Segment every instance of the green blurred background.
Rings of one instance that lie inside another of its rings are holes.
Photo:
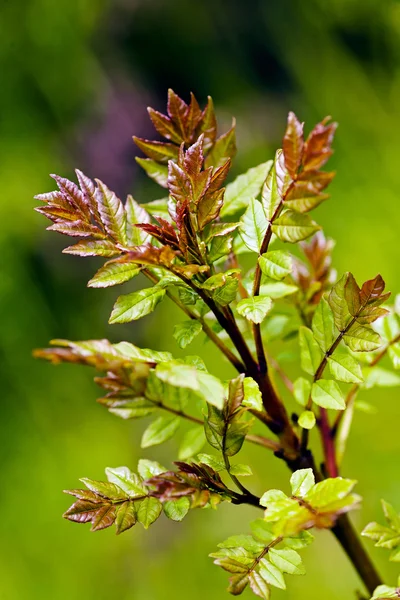
[[[317,219],[338,242],[334,255],[337,271],[351,270],[360,281],[381,272],[392,290],[400,291],[399,250],[400,215],[398,193],[400,185],[400,4],[392,0],[282,0],[276,1],[194,0],[3,0],[0,7],[0,236],[1,276],[0,280],[2,403],[2,455],[0,577],[1,600],[142,600],[225,599],[226,574],[212,565],[207,555],[227,535],[246,531],[248,521],[259,514],[252,509],[224,506],[215,512],[193,511],[182,525],[160,519],[147,533],[139,526],[118,538],[111,529],[95,535],[60,518],[69,501],[60,490],[77,486],[79,476],[102,478],[104,467],[127,464],[134,469],[139,455],[138,440],[144,424],[120,421],[94,402],[97,392],[90,372],[74,366],[51,367],[31,359],[31,348],[43,346],[53,337],[129,339],[139,345],[176,351],[171,335],[176,313],[166,302],[151,316],[127,327],[106,325],[116,291],[88,290],[85,285],[98,263],[60,254],[65,240],[45,230],[45,219],[33,211],[33,195],[53,189],[50,172],[70,177],[74,167],[103,180],[121,196],[131,191],[138,201],[157,198],[159,190],[145,179],[135,163],[131,135],[152,136],[145,108],[149,104],[163,111],[168,86],[187,98],[190,89],[203,101],[211,93],[223,123],[237,116],[239,151],[235,164],[236,173],[270,157],[280,141],[289,108],[310,126],[328,113],[340,122],[332,164],[339,171],[331,191],[334,198],[317,210]],[[358,489],[365,499],[363,509],[352,517],[358,528],[380,516],[380,496],[400,506],[398,469],[399,411],[397,391],[378,390],[363,396],[380,408],[376,417],[358,413],[343,473],[360,481]],[[318,534],[316,544],[305,552],[307,578],[289,578],[287,595],[274,590],[274,598],[321,600],[352,598],[359,581],[329,533]],[[252,461],[258,474],[248,483],[256,490],[287,485],[288,471],[260,448],[248,448],[242,461]],[[192,352],[205,353],[208,365],[227,376],[231,373],[211,347],[198,344]],[[387,562],[385,553],[370,549],[389,584],[394,584],[397,570]],[[168,464],[176,448],[173,442],[144,454]]]

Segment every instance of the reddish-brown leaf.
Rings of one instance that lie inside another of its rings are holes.
[[[81,215],[80,218],[86,221],[90,219],[90,213],[88,204],[85,199],[84,195],[77,185],[65,178],[52,174],[51,176],[56,182],[60,190],[63,195],[67,200],[76,210]]]
[[[167,107],[168,115],[175,125],[177,130],[180,134],[181,138],[185,141],[189,141],[186,135],[186,122],[189,111],[188,105],[170,88],[168,91],[168,100]]]
[[[201,231],[206,225],[212,221],[217,218],[223,205],[224,193],[226,189],[223,188],[212,194],[206,194],[200,201],[198,205],[197,215],[198,221],[198,226]]]
[[[158,133],[165,138],[179,145],[183,140],[183,139],[180,133],[177,129],[175,125],[169,117],[155,110],[148,106],[148,113],[153,124]]]
[[[81,220],[74,221],[59,221],[48,227],[47,230],[54,231],[73,237],[92,237],[100,239],[104,239],[106,237],[104,233],[99,230],[96,226]]]
[[[95,219],[99,224],[102,224],[101,218],[99,213],[98,208],[96,197],[96,187],[93,181],[79,170],[77,169],[75,170],[77,177],[78,181],[82,191],[83,195],[91,213]]]
[[[172,161],[169,161],[168,166],[168,187],[170,194],[176,201],[176,202],[183,203],[191,198],[191,189],[190,182],[189,178],[182,168],[180,167]]]
[[[195,135],[195,131],[198,125],[202,118],[202,112],[196,99],[192,92],[190,93],[191,99],[186,119],[186,132],[189,143],[192,143],[197,136]]]
[[[305,144],[303,162],[304,171],[317,170],[321,168],[327,161],[333,152],[331,146],[337,126],[337,123],[326,124],[330,119],[330,117],[326,117],[322,122],[316,125],[309,135]]]
[[[304,145],[303,128],[304,124],[300,123],[294,112],[289,112],[286,131],[283,140],[283,151],[286,167],[292,179],[295,179],[302,160]]]
[[[178,149],[176,145],[170,143],[166,143],[144,139],[133,136],[133,140],[140,150],[149,157],[149,158],[165,164],[171,159],[177,159],[178,155]]]

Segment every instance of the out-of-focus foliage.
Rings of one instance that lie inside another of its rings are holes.
[[[186,531],[163,522],[145,536],[90,536],[59,518],[66,504],[58,489],[76,484],[78,454],[82,472],[101,478],[104,464],[123,464],[133,451],[138,429],[108,415],[91,401],[95,394],[88,374],[73,367],[65,371],[31,363],[31,347],[43,345],[54,335],[76,339],[86,337],[122,337],[160,349],[176,349],[169,324],[172,309],[162,306],[163,328],[148,321],[145,336],[141,325],[127,327],[118,335],[104,325],[115,295],[82,290],[91,268],[60,254],[57,236],[44,235],[40,216],[32,212],[34,194],[48,185],[46,173],[56,171],[68,177],[78,164],[91,176],[98,175],[122,196],[132,191],[132,179],[141,177],[134,165],[134,151],[128,137],[135,133],[145,138],[152,134],[142,122],[146,104],[162,107],[167,86],[183,92],[191,88],[203,100],[210,91],[223,114],[236,114],[242,151],[234,166],[238,173],[266,160],[279,139],[286,110],[293,109],[309,122],[331,113],[341,123],[333,162],[340,174],[334,183],[335,205],[321,205],[318,220],[338,243],[334,253],[339,273],[349,268],[360,282],[383,269],[389,289],[399,289],[397,237],[400,224],[397,196],[399,185],[399,125],[397,116],[400,99],[399,41],[400,17],[398,2],[292,1],[255,3],[251,8],[244,3],[172,1],[99,3],[32,0],[3,3],[0,9],[0,69],[3,76],[0,97],[1,256],[2,272],[0,294],[3,319],[1,337],[3,400],[2,427],[4,484],[0,502],[7,519],[2,520],[1,591],[7,599],[102,598],[181,598],[185,586],[192,590],[192,598],[219,598],[224,574],[210,571],[206,551],[230,533],[232,517],[245,523],[254,515],[251,508],[212,514],[210,530],[204,533],[203,515],[194,513],[186,521]],[[376,417],[359,412],[345,469],[362,481],[366,500],[359,524],[379,519],[378,502],[381,495],[396,504],[396,485],[391,476],[397,441],[398,402],[395,393],[382,389]],[[307,597],[337,599],[357,582],[336,546],[323,536],[304,554],[308,570]],[[342,572],[335,590],[330,589],[328,571],[312,565],[322,546]],[[306,582],[288,581],[287,598],[298,598]],[[397,570],[390,571],[378,549],[374,555],[392,582],[396,580]],[[287,474],[276,464],[267,475],[284,483]],[[138,180],[142,193],[139,202],[155,196],[143,179]],[[263,456],[255,446],[246,452],[264,468]],[[217,353],[207,347],[207,365],[217,367]],[[20,521],[28,497],[34,519]],[[182,586],[177,590],[172,574],[179,563]],[[374,406],[358,405],[366,411],[378,407],[373,394],[367,393]],[[148,456],[166,462],[164,454],[155,452]],[[150,553],[158,559],[149,563],[143,556]],[[195,538],[189,558],[186,545]],[[379,477],[380,491],[374,484]]]

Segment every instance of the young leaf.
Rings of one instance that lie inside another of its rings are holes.
[[[147,159],[136,157],[135,159],[138,164],[143,168],[147,175],[162,187],[167,188],[168,186],[168,169],[167,165],[160,164],[155,161],[151,159]]]
[[[118,259],[116,260],[107,262],[104,266],[100,268],[92,279],[87,283],[88,287],[103,288],[121,284],[128,281],[140,273],[141,267],[135,263],[126,260],[122,261]]]
[[[313,383],[311,393],[312,400],[318,405],[324,408],[331,408],[337,410],[344,410],[346,406],[343,395],[337,383],[331,380],[321,379]]]
[[[194,456],[200,452],[204,445],[206,441],[204,430],[202,427],[196,426],[185,433],[184,437],[179,448],[178,456],[179,460],[186,460]]]
[[[249,574],[249,584],[251,589],[255,595],[260,597],[265,600],[269,600],[270,596],[270,589],[266,581],[262,578],[260,574],[254,570]]]
[[[293,112],[289,112],[287,126],[283,141],[283,150],[286,167],[293,180],[296,176],[302,160],[304,147],[303,126],[299,121]]]
[[[250,377],[245,377],[243,381],[244,397],[242,405],[255,410],[261,411],[263,410],[262,397],[261,392],[258,385],[256,381]]]
[[[190,499],[185,496],[174,500],[170,500],[163,503],[163,509],[166,516],[170,519],[176,521],[181,521],[185,517],[188,512],[190,508]]]
[[[258,196],[262,186],[272,165],[272,161],[268,161],[250,169],[245,173],[237,177],[233,182],[228,184],[225,191],[224,205],[221,211],[221,216],[225,216],[234,214],[247,206],[250,201]]]
[[[239,232],[244,243],[250,251],[259,252],[268,226],[268,222],[266,218],[262,204],[257,200],[251,199],[245,212],[240,220]]]
[[[129,529],[134,526],[137,520],[135,503],[131,501],[126,501],[128,502],[124,502],[117,508],[115,521],[116,529],[116,534],[118,535]]]
[[[260,560],[260,564],[259,572],[262,578],[268,583],[280,589],[286,589],[286,586],[281,570],[269,561],[267,557]]]
[[[312,429],[315,425],[316,423],[316,419],[314,413],[311,411],[303,411],[300,415],[298,420],[298,424],[303,428],[308,430]]]
[[[269,171],[268,175],[262,190],[262,204],[267,218],[270,222],[274,221],[281,208],[283,195],[290,180],[285,164],[282,150],[277,150],[273,165]]]
[[[157,305],[165,296],[166,290],[161,287],[155,286],[154,287],[141,290],[118,298],[113,308],[109,321],[110,324],[119,323],[124,323],[139,319],[153,311]]]
[[[295,471],[291,477],[290,481],[292,493],[293,496],[297,496],[302,497],[315,485],[315,478],[312,469],[308,468]]]
[[[167,469],[157,462],[146,459],[140,459],[138,463],[138,471],[140,475],[143,479],[148,479],[155,475],[163,473],[167,471]]]
[[[300,356],[302,369],[307,373],[311,375],[314,375],[320,365],[322,358],[321,351],[310,329],[302,326],[299,329]]]
[[[290,574],[295,575],[305,575],[305,569],[300,556],[295,550],[291,549],[279,549],[271,548],[268,553],[269,558],[270,562],[278,568],[281,572]]]
[[[293,392],[295,399],[300,405],[304,407],[306,406],[311,393],[311,383],[306,378],[300,377],[294,381],[293,388]]]
[[[177,341],[180,348],[184,348],[191,343],[194,339],[202,330],[202,325],[199,321],[193,320],[189,320],[178,324],[174,326],[174,331],[173,336]]]
[[[143,434],[140,447],[145,448],[161,444],[173,437],[173,436],[179,427],[180,423],[179,417],[159,417],[149,425]]]
[[[131,498],[143,496],[147,495],[147,491],[140,479],[135,473],[132,473],[128,467],[108,468],[105,469],[107,478],[109,482],[118,486]]]
[[[271,309],[273,304],[271,299],[267,296],[257,296],[255,297],[247,298],[240,301],[237,305],[237,310],[239,314],[243,316],[248,320],[254,323],[260,324],[265,318],[268,313]]]
[[[284,279],[292,270],[292,259],[290,253],[283,251],[270,251],[260,256],[258,260],[262,273],[271,279],[278,280]]]
[[[331,347],[335,339],[335,333],[333,313],[327,301],[323,298],[322,298],[316,309],[312,322],[312,330],[315,338],[324,353]]]
[[[160,515],[162,510],[162,504],[158,499],[154,497],[149,496],[138,504],[137,513],[137,519],[144,527],[146,529],[154,522],[155,522]]]
[[[328,357],[328,363],[331,374],[336,380],[348,383],[363,383],[363,377],[360,365],[350,353],[335,352],[332,356]]]
[[[253,473],[251,467],[247,465],[243,464],[235,464],[237,465],[232,465],[230,471],[231,474],[237,476],[251,476]]]
[[[346,345],[354,352],[370,352],[378,349],[381,345],[381,340],[379,334],[378,334],[370,328],[362,325],[361,325],[351,327],[348,333],[343,338]]]
[[[304,240],[317,232],[320,228],[307,214],[303,214],[288,210],[275,220],[272,226],[273,233],[282,241],[291,243],[295,243],[299,241]]]
[[[98,187],[96,194],[98,209],[102,222],[110,236],[117,241],[125,245],[127,241],[126,234],[126,213],[123,205],[121,201],[104,183],[97,179],[96,180]]]

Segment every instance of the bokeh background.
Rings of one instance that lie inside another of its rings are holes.
[[[0,235],[1,471],[0,599],[9,600],[171,600],[225,599],[227,576],[206,557],[227,534],[246,532],[248,521],[258,515],[253,509],[224,506],[215,512],[193,511],[181,525],[161,519],[146,533],[140,526],[117,538],[112,530],[93,534],[60,518],[69,501],[60,490],[77,486],[79,476],[102,478],[104,467],[127,464],[134,469],[139,455],[138,442],[144,424],[120,421],[94,402],[97,391],[87,370],[71,366],[52,367],[32,360],[30,351],[55,337],[128,339],[140,345],[177,352],[171,335],[176,312],[165,302],[155,314],[129,326],[106,325],[116,291],[95,290],[84,287],[98,263],[60,254],[65,239],[45,231],[45,219],[33,211],[35,194],[53,189],[48,173],[70,176],[75,166],[103,180],[122,197],[130,191],[139,202],[158,197],[159,190],[144,178],[135,162],[132,134],[148,137],[152,133],[145,107],[164,108],[168,86],[187,98],[190,89],[203,101],[212,94],[222,123],[236,115],[240,150],[234,165],[237,173],[272,156],[273,149],[279,145],[289,108],[310,125],[329,113],[340,123],[332,163],[339,173],[331,189],[333,198],[318,209],[317,219],[338,243],[333,256],[339,272],[350,269],[360,281],[382,272],[391,290],[400,290],[399,252],[400,124],[400,4],[393,0],[283,0],[277,1],[187,0],[2,0],[0,7]],[[358,528],[380,516],[379,498],[399,504],[399,407],[397,390],[380,390],[364,394],[380,411],[374,416],[358,413],[343,473],[360,481],[358,489],[365,499],[363,509],[352,517]],[[307,578],[289,578],[287,595],[274,590],[274,598],[324,600],[351,598],[359,583],[346,558],[328,533],[319,534],[315,545],[305,552]],[[286,486],[288,475],[282,464],[258,448],[248,448],[242,460],[252,461],[258,473],[248,484],[261,493],[266,487]],[[198,344],[192,351],[204,354],[208,364],[227,377],[231,373],[211,347]],[[370,549],[388,583],[395,584],[396,568],[388,564],[385,553]],[[144,454],[167,464],[174,456],[176,445],[172,442]]]

